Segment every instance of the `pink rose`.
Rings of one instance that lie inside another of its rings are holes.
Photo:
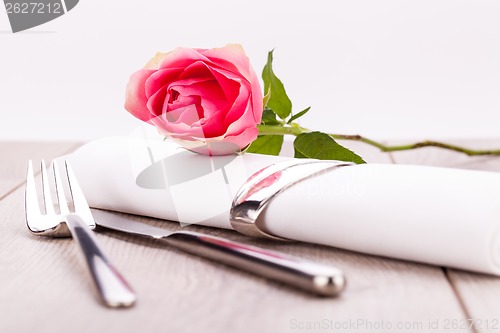
[[[256,126],[260,123],[263,110],[262,94],[258,79],[240,45],[228,45],[222,48],[202,49],[178,48],[168,53],[159,53],[142,69],[132,75],[127,86],[125,109],[136,117],[155,126],[161,134],[175,139],[188,149],[208,155],[225,155],[237,152],[249,145],[259,134]]]

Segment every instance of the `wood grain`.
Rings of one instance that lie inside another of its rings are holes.
[[[449,278],[464,306],[468,315],[469,324],[472,324],[476,332],[500,332],[500,278],[493,276],[453,270],[448,271]]]
[[[146,240],[112,232],[102,232],[97,235],[100,243],[115,264],[135,288],[139,296],[138,304],[134,308],[120,311],[107,309],[98,304],[85,268],[81,264],[76,248],[70,239],[49,239],[30,235],[24,225],[23,188],[19,187],[0,201],[0,220],[2,224],[0,235],[0,314],[0,332],[221,332],[289,332],[319,330],[354,332],[392,331],[417,332],[428,331],[430,323],[451,318],[467,319],[454,290],[441,268],[360,254],[329,247],[300,243],[280,243],[251,239],[231,231],[192,226],[181,229],[208,233],[337,266],[345,271],[349,285],[341,297],[333,299],[315,297],[212,262],[179,252],[158,241]],[[2,165],[6,174],[11,174],[15,182],[24,181],[24,173],[15,175],[19,166],[9,162]],[[180,228],[178,224],[146,218],[136,218],[172,231]],[[51,146],[29,145],[22,148],[46,156],[55,151]],[[381,154],[378,158],[373,150],[369,160],[387,162],[388,155]],[[6,152],[15,150],[7,144],[2,147]]]

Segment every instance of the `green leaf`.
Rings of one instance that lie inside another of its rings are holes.
[[[267,109],[264,109],[262,116],[261,124],[268,125],[278,125],[281,123],[276,119],[276,115],[273,110],[269,109],[265,108]]]
[[[310,158],[324,160],[336,160],[353,162],[359,164],[366,163],[362,158],[350,150],[338,144],[332,137],[327,134],[319,132],[312,132],[308,133],[299,134],[294,141],[295,155],[296,158]]]
[[[246,151],[246,152],[270,155],[277,155],[280,153],[283,142],[283,135],[264,135],[260,136],[254,141],[252,143]]]
[[[284,86],[280,79],[275,75],[272,68],[273,56],[273,51],[270,51],[268,54],[267,64],[265,66],[262,73],[262,77],[264,82],[264,91],[270,93],[269,99],[266,106],[273,110],[281,119],[286,119],[290,115],[292,108],[292,104],[289,98],[286,93]]]
[[[297,158],[308,158],[308,157],[302,154],[297,150],[295,148],[295,152],[294,157]]]
[[[312,107],[307,107],[307,108],[292,116],[287,122],[289,124],[293,122],[295,120],[301,117],[307,113],[311,108]]]

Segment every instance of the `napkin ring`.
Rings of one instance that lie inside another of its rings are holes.
[[[238,232],[248,236],[278,240],[288,240],[288,239],[276,236],[266,231],[263,225],[263,220],[258,218],[271,200],[277,195],[293,185],[320,172],[331,169],[335,169],[346,166],[354,165],[355,163],[339,161],[305,160],[294,159],[273,164],[266,167],[253,174],[241,187],[234,198],[230,212],[230,222],[233,228]]]

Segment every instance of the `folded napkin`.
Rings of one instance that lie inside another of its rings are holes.
[[[317,174],[294,185],[274,198],[263,213],[266,230],[280,237],[342,248],[372,254],[500,275],[500,173],[421,166],[378,164],[365,164],[344,167]],[[83,146],[68,157],[91,206],[163,219],[230,229],[229,212],[234,195],[249,176],[267,165],[291,158],[253,154],[213,157],[195,154],[181,148],[174,143],[129,137],[116,137],[97,140]]]

